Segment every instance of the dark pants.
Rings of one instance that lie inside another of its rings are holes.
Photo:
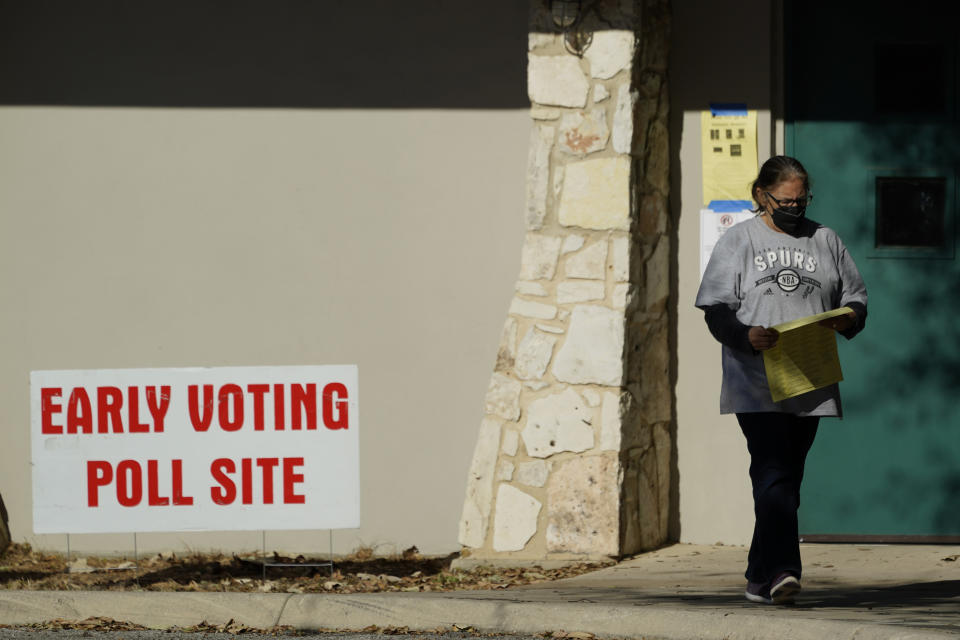
[[[749,472],[752,483],[755,511],[755,526],[748,558],[748,566],[745,576],[749,582],[767,583],[783,572],[790,572],[800,578],[802,569],[800,556],[797,512],[800,502],[800,489],[806,456],[815,438],[819,417],[803,417],[782,413],[739,413],[737,417],[746,439],[751,459]]]

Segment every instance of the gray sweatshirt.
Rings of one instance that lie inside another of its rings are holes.
[[[733,226],[723,235],[713,250],[696,298],[696,306],[704,310],[721,304],[735,313],[735,320],[745,327],[760,326],[766,327],[849,305],[857,311],[859,330],[866,315],[867,294],[865,285],[853,260],[835,231],[808,219],[803,220],[796,236],[773,231],[760,216]],[[842,416],[838,385],[832,385],[776,403],[772,401],[764,369],[762,354],[752,350],[744,340],[725,342],[722,347],[723,378],[720,402],[720,413],[785,412],[803,416]],[[852,337],[855,331],[844,334]]]

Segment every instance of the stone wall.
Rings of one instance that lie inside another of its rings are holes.
[[[589,44],[578,58],[552,24],[546,2],[532,2],[528,58],[528,85],[533,123],[529,149],[525,236],[520,271],[486,398],[460,525],[460,540],[467,563],[551,561],[620,556],[661,545],[667,538],[673,412],[667,303],[670,287],[669,190],[666,68],[669,36],[669,3],[662,0],[608,0],[596,3],[577,28]]]

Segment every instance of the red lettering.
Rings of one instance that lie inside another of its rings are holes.
[[[218,415],[221,428],[225,431],[238,431],[243,425],[244,414],[243,401],[243,391],[237,384],[227,384],[221,387],[218,396]],[[232,396],[232,420],[230,416],[231,412],[231,407],[228,401],[228,396]]]
[[[84,388],[79,387],[72,390],[68,401],[66,416],[66,433],[93,433],[93,424],[92,407],[88,394]]]
[[[241,484],[242,504],[252,504],[253,500],[253,487],[252,460],[249,458],[243,458],[241,461]]]
[[[322,397],[322,403],[323,421],[326,428],[332,430],[349,429],[348,412],[348,399],[347,390],[344,384],[334,382],[326,385],[323,390]]]
[[[302,473],[295,473],[296,467],[302,467],[304,463],[304,457],[283,458],[283,500],[284,504],[305,504],[305,495],[294,493],[294,485],[303,482],[304,477]]]
[[[169,408],[171,396],[171,386],[161,386],[159,396],[158,396],[156,387],[146,387],[146,393],[147,405],[153,419],[154,425],[153,432],[163,432],[165,416]]]
[[[255,463],[263,469],[263,504],[273,504],[274,500],[273,492],[273,470],[279,463],[279,458],[258,458]]]
[[[211,473],[213,477],[220,485],[219,487],[211,487],[211,498],[215,504],[222,505],[232,504],[236,497],[236,488],[234,483],[227,474],[235,473],[235,464],[231,459],[225,458],[221,458],[213,461],[211,465]]]
[[[298,485],[302,485],[304,478],[302,471],[304,464],[304,457],[273,458],[241,458],[239,480],[242,504],[253,504],[253,488],[254,464],[261,468],[262,494],[262,504],[274,504],[279,495],[275,499],[275,473],[280,466],[282,475],[282,498],[284,504],[304,504],[306,500],[305,495],[298,492]],[[237,482],[232,476],[237,472],[237,465],[234,460],[227,458],[220,458],[211,463],[211,474],[217,484],[211,487],[211,497],[214,503],[222,505],[232,504],[237,499]],[[174,472],[175,479],[178,471]]]
[[[275,430],[284,430],[285,426],[284,415],[284,392],[282,384],[274,384],[274,426]]]
[[[88,507],[99,507],[99,488],[108,485],[113,479],[113,472],[111,464],[106,461],[101,461],[91,460],[87,462],[87,483]]]
[[[292,416],[291,428],[295,430],[301,430],[302,413],[305,409],[307,417],[307,429],[317,429],[316,418],[316,384],[308,383],[305,390],[304,385],[296,384],[291,384],[291,410]]]
[[[147,465],[147,469],[148,505],[153,506],[164,506],[169,505],[170,501],[169,497],[163,497],[159,495],[159,484],[158,461],[154,460],[148,460]]]
[[[132,507],[138,505],[142,499],[142,469],[137,461],[131,460],[124,460],[117,465],[116,472],[116,478],[117,500],[120,505],[126,507]]]
[[[269,390],[269,385],[265,384],[248,384],[247,391],[253,395],[254,415],[254,429],[260,431],[264,430],[264,396]]]
[[[116,387],[97,387],[97,396],[98,433],[110,433],[110,428],[108,422],[112,423],[112,429],[114,433],[123,433],[123,428],[121,414],[121,409],[123,402],[123,395],[121,390]]]
[[[128,389],[128,418],[129,416],[128,429],[128,433],[144,433],[149,432],[149,424],[139,422],[139,398],[138,387],[131,385]]]
[[[60,434],[64,431],[62,426],[52,424],[52,414],[59,413],[63,410],[60,405],[53,402],[53,398],[61,397],[62,393],[62,388],[41,388],[41,434]]]
[[[204,384],[203,387],[203,412],[201,416],[199,409],[198,385],[188,385],[188,403],[190,419],[194,429],[199,432],[206,432],[211,423],[213,414],[213,386]]]
[[[194,501],[192,497],[183,495],[182,464],[182,460],[175,459],[171,461],[172,481],[173,505],[193,505]]]

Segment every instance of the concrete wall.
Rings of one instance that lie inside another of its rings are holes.
[[[700,111],[709,108],[709,102],[744,102],[758,113],[758,146],[760,163],[771,155],[771,108],[776,109],[772,70],[776,63],[771,42],[771,3],[755,0],[726,6],[702,0],[674,0],[670,79],[671,95],[671,136],[674,152],[671,199],[674,215],[678,217],[677,291],[678,359],[677,403],[680,536],[682,542],[748,544],[753,528],[752,500],[748,474],[749,456],[735,416],[719,416],[720,346],[707,331],[702,312],[693,306],[699,283],[699,212],[702,207],[702,186],[700,128]]]
[[[360,371],[362,527],[334,533],[337,553],[368,544],[385,553],[415,544],[426,554],[457,550],[457,526],[483,398],[521,257],[529,117],[525,104],[526,8],[495,10],[461,19],[445,9],[379,1],[322,11],[324,3],[244,2],[211,51],[190,45],[215,32],[194,23],[218,16],[217,2],[129,5],[104,1],[85,4],[85,19],[64,3],[46,3],[35,11],[20,8],[4,29],[6,57],[0,69],[0,217],[0,423],[5,432],[0,479],[14,538],[52,549],[65,549],[64,535],[34,536],[31,529],[28,375],[38,369],[357,363]],[[259,549],[260,533],[140,534],[139,549]],[[301,551],[326,550],[326,532],[268,533],[268,547]],[[131,535],[72,536],[75,551],[132,551]],[[87,19],[92,35],[88,55],[71,58],[83,29],[62,26]],[[251,43],[237,22],[268,39]],[[251,45],[261,52],[231,66]],[[306,34],[299,24],[327,25]],[[284,55],[270,60],[271,43]]]

